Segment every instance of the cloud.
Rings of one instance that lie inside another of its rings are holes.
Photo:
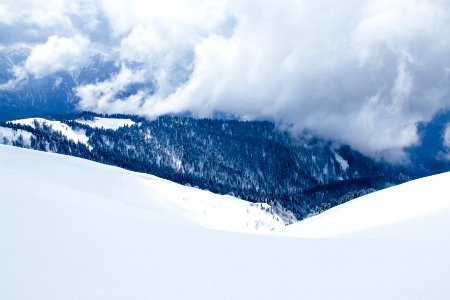
[[[450,50],[450,44],[446,32],[450,29],[448,7],[444,2],[402,1],[352,1],[344,3],[333,3],[329,1],[268,3],[263,1],[248,5],[235,3],[232,10],[238,22],[231,37],[210,34],[195,45],[194,68],[189,80],[168,96],[153,95],[143,106],[141,112],[151,116],[174,112],[191,111],[200,116],[209,116],[215,111],[224,111],[251,119],[264,118],[291,124],[300,131],[306,128],[319,134],[346,142],[367,153],[397,150],[417,142],[416,126],[417,122],[430,119],[439,109],[449,106],[449,81],[444,72],[450,61],[444,53]]]
[[[93,84],[84,85],[76,88],[76,94],[81,100],[79,103],[79,107],[83,110],[97,111],[103,113],[136,113],[140,108],[144,100],[148,93],[145,91],[139,91],[132,95],[125,97],[119,97],[119,93],[125,91],[130,85],[140,83],[146,82],[145,71],[143,70],[134,71],[123,64],[118,74],[113,74],[109,80]]]
[[[100,4],[95,1],[87,0],[49,0],[45,1],[35,0],[3,0],[0,4],[0,38],[0,44],[7,45],[11,45],[27,43],[33,46],[37,44],[46,42],[49,37],[54,35],[61,36],[73,36],[77,34],[90,37],[92,36],[99,37],[97,32],[102,31],[102,26],[105,27],[103,15],[101,13]],[[105,36],[105,31],[101,33]]]
[[[89,57],[90,45],[90,41],[83,37],[76,34],[74,37],[66,38],[68,37],[51,36],[45,44],[38,45],[33,48],[24,65],[25,70],[37,77],[41,77],[47,75],[63,70],[68,71],[72,71],[77,69],[85,64]]]
[[[14,22],[14,18],[9,14],[8,7],[5,3],[0,3],[0,22],[6,24],[10,25]]]
[[[27,79],[28,81],[28,75],[24,68],[20,66],[14,66],[10,71],[11,75],[12,73],[12,78],[4,83],[0,84],[0,92],[1,90],[8,91],[14,91],[15,88],[21,83],[26,82]]]
[[[442,149],[441,150],[437,152],[436,159],[439,161],[450,162],[450,123],[445,124],[447,125],[444,124],[444,126],[441,138],[443,148],[438,145],[437,146]]]
[[[169,0],[164,2],[158,1],[116,1],[112,6],[109,0],[103,2],[104,11],[109,18],[112,34],[120,39],[118,51],[121,59],[132,59],[146,64],[147,69],[152,72],[158,83],[158,93],[161,97],[165,97],[174,92],[180,84],[184,83],[192,72],[195,47],[200,42],[212,34],[227,34],[227,30],[234,25],[230,21],[231,16],[226,13],[228,1],[209,1],[205,0],[197,1]]]
[[[450,152],[450,122],[449,125],[448,123],[444,132],[443,138],[444,144],[444,145]]]
[[[66,37],[85,39],[85,49],[96,47],[121,62],[131,59],[142,63],[142,72],[123,69],[121,74],[104,82],[77,88],[81,108],[105,112],[136,113],[150,117],[168,113],[190,112],[198,116],[209,116],[219,111],[237,115],[244,119],[268,119],[288,125],[295,131],[306,129],[323,136],[347,143],[368,154],[400,155],[403,148],[417,142],[416,123],[429,120],[437,111],[450,108],[450,3],[445,0],[356,0],[343,1],[315,0],[258,1],[254,0],[184,1],[180,0],[156,1],[125,0],[109,1],[55,1],[47,5],[34,1],[10,1],[0,5],[0,16],[8,12],[2,26],[33,42],[31,28],[38,28],[48,37],[36,46],[35,59],[29,58],[28,69],[35,74],[43,74],[47,71],[74,68],[82,62],[76,52],[71,52],[74,58],[65,60],[62,54],[45,67],[47,53],[68,51]],[[155,83],[155,93],[150,94],[144,89],[129,99],[117,98],[113,85],[118,80],[124,87],[137,81],[151,81]],[[84,45],[76,40],[75,45]]]

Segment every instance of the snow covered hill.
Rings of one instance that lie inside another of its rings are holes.
[[[210,193],[180,186],[154,177],[74,158],[0,145],[0,299],[247,299],[448,299],[450,295],[450,239],[446,233],[449,223],[448,210],[442,210],[442,222],[433,228],[438,234],[426,237],[422,235],[391,238],[381,234],[365,237],[367,226],[359,226],[356,218],[354,227],[361,229],[360,234],[322,239],[309,239],[278,236],[274,234],[258,235],[228,232],[222,230],[247,231],[266,230],[276,226],[276,221],[261,210],[230,197],[216,196]],[[431,188],[427,183],[411,183],[408,189],[418,186],[413,196],[428,196],[415,204],[426,210],[432,198],[430,192],[419,194],[419,190]],[[397,223],[383,223],[393,231],[403,226],[426,224],[413,212],[407,221],[396,219]],[[435,194],[448,194],[445,184],[449,175],[442,175],[433,186]],[[390,207],[393,215],[406,208],[393,203]],[[241,220],[263,220],[257,229],[252,221],[247,225]],[[432,204],[432,211],[447,206]],[[206,228],[217,228],[223,231],[210,230]]]
[[[23,142],[21,144],[25,147],[30,147],[31,145],[31,139],[33,136],[30,132],[23,130],[18,129],[14,129],[3,127],[0,126],[0,143],[6,145],[13,145],[15,141],[16,142],[20,140]]]
[[[357,236],[368,238],[399,238],[422,239],[439,239],[450,240],[450,238],[443,234],[443,228],[447,227],[449,223],[448,219],[450,215],[450,173],[444,173],[409,182],[364,196],[333,208],[323,213],[287,227],[280,230],[281,234],[303,237],[321,238],[319,237]]]
[[[58,132],[64,136],[68,139],[76,143],[81,143],[89,146],[88,142],[89,140],[84,129],[79,129],[75,130],[67,124],[57,121],[49,120],[41,118],[28,118],[24,119],[10,121],[7,123],[24,125],[29,126],[36,129],[36,125],[40,127],[45,126],[49,127],[52,131]],[[96,117],[91,120],[81,120],[83,119],[76,120],[76,123],[83,124],[88,126],[92,128],[101,128],[105,129],[116,130],[122,127],[126,126],[130,126],[136,123],[129,119],[108,118],[104,118]],[[19,132],[22,133],[23,129]]]
[[[295,137],[270,122],[202,119],[195,119],[179,116],[166,116],[151,120],[129,115],[102,115],[86,112],[74,114],[22,119],[0,123],[0,143],[44,151],[70,155],[153,175],[186,185],[194,186],[220,194],[231,194],[251,202],[264,202],[291,212],[294,216],[293,221],[304,218],[368,193],[409,180],[413,175],[405,167],[375,160],[353,150],[349,147],[304,134]]]
[[[1,172],[25,173],[17,178],[12,177],[16,182],[3,187],[7,195],[14,195],[14,190],[24,185],[24,181],[33,195],[43,194],[46,199],[49,191],[51,195],[60,194],[62,198],[77,199],[84,199],[85,195],[100,196],[109,200],[112,205],[121,202],[129,203],[131,206],[144,207],[153,203],[162,203],[167,210],[164,214],[174,215],[178,218],[186,218],[206,228],[220,230],[253,233],[266,233],[276,228],[284,226],[281,217],[270,213],[270,205],[252,203],[229,196],[217,195],[207,191],[181,185],[146,174],[136,173],[117,168],[96,164],[80,159],[75,159],[65,156],[29,151],[7,147],[1,147]]]
[[[75,130],[66,124],[59,121],[54,121],[41,118],[29,118],[23,119],[18,120],[10,121],[10,123],[15,124],[26,125],[36,129],[36,125],[40,127],[46,126],[52,129],[53,131],[58,132],[64,136],[68,139],[73,141],[76,143],[81,143],[87,145],[89,139],[86,135],[85,131],[81,130]]]

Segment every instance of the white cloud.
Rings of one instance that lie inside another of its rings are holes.
[[[442,136],[442,141],[443,147],[442,151],[439,151],[436,157],[439,160],[450,161],[450,123],[448,123],[445,127]]]
[[[49,37],[54,35],[61,36],[68,36],[81,35],[90,37],[97,31],[101,31],[100,25],[102,24],[101,20],[100,5],[98,1],[86,0],[49,0],[45,1],[37,0],[3,0],[0,4],[0,25],[2,33],[2,43],[6,45],[26,43],[30,45],[33,45],[45,42]]]
[[[9,7],[4,3],[0,3],[0,23],[11,25],[14,21],[14,18],[11,14],[9,10]]]
[[[89,57],[91,44],[89,40],[79,35],[68,38],[67,37],[51,36],[46,43],[35,46],[32,50],[24,65],[25,70],[37,77],[48,75],[61,70],[72,71],[85,64]]]
[[[6,24],[8,25],[21,24],[31,25],[40,29],[43,29],[53,27],[59,27],[60,30],[66,31],[71,29],[72,25],[67,14],[74,6],[69,3],[71,2],[64,3],[65,1],[50,0],[44,2],[36,0],[5,0],[0,6],[0,16],[4,17],[0,19],[0,23]],[[35,28],[30,28],[30,30],[35,30]]]
[[[442,54],[450,50],[447,32],[450,28],[448,5],[443,2],[401,1],[354,1],[344,3],[327,1],[303,2],[286,1],[276,2],[230,2],[230,9],[238,21],[231,38],[211,34],[195,44],[194,69],[189,81],[181,85],[170,95],[156,95],[148,99],[140,112],[152,116],[172,112],[191,111],[202,116],[210,115],[215,111],[223,111],[251,118],[267,118],[282,122],[292,123],[297,130],[308,128],[317,133],[349,143],[367,153],[386,151],[391,152],[417,142],[416,123],[428,119],[441,108],[449,106],[449,79],[443,77],[444,68],[450,65],[449,56]],[[439,56],[430,56],[431,52],[439,52]]]
[[[136,94],[120,99],[116,97],[118,93],[126,90],[126,88],[132,84],[146,82],[145,74],[145,70],[134,71],[122,65],[119,73],[114,75],[110,80],[94,84],[89,84],[76,88],[76,93],[81,100],[78,106],[83,110],[88,110],[106,113],[134,113],[140,109],[142,102],[147,95],[144,91],[137,92]]]
[[[23,67],[16,66],[10,71],[13,75],[12,79],[8,80],[6,83],[0,84],[0,90],[9,91],[13,91],[19,84],[24,82],[28,79],[28,75],[26,71],[25,71]]]
[[[320,1],[314,4],[303,2],[266,3],[238,6],[237,13],[238,25],[232,37],[228,39],[212,35],[196,45],[195,68],[189,82],[168,97],[158,99],[154,96],[142,110],[150,115],[190,110],[204,116],[219,110],[254,118],[268,118],[293,124],[299,131],[307,127],[320,134],[344,141],[367,153],[397,150],[417,142],[416,123],[429,119],[441,108],[450,108],[448,82],[443,76],[444,67],[450,66],[450,60],[443,53],[450,50],[448,35],[444,34],[450,27],[448,11],[442,2],[400,1],[354,1],[346,7],[339,3],[333,4],[329,1]],[[439,56],[430,56],[435,51],[441,51]],[[442,91],[441,97],[436,97],[436,90]]]
[[[450,122],[449,125],[448,123],[444,132],[443,141],[444,141],[444,145],[450,152]]]
[[[218,24],[227,16],[227,8],[230,2],[226,0],[208,1],[210,0],[168,0],[164,1],[152,0],[140,1],[142,0],[122,0],[112,1],[100,0],[103,10],[107,17],[111,20],[110,24],[112,32],[115,36],[126,36],[133,28],[136,24],[151,25],[156,31],[162,30],[172,35],[177,35],[181,38],[186,39],[195,39],[204,33],[216,28]],[[182,37],[183,33],[189,33],[188,36]]]
[[[21,31],[14,24],[34,24],[47,36],[67,36],[96,41],[96,45],[121,61],[125,59],[136,60],[144,64],[142,78],[152,78],[156,83],[156,94],[149,96],[144,90],[129,99],[116,100],[111,85],[117,78],[77,89],[81,98],[80,107],[105,112],[139,113],[148,116],[188,111],[200,116],[208,116],[217,111],[227,112],[249,119],[270,119],[291,125],[296,130],[309,129],[316,133],[348,143],[367,153],[399,153],[402,148],[417,142],[416,123],[429,120],[439,110],[450,108],[450,55],[450,2],[443,0],[364,0],[336,1],[329,0],[273,1],[239,0],[199,1],[172,0],[162,1],[123,0],[109,1],[24,1],[6,1],[0,7],[0,16],[7,10],[9,17],[4,21],[16,32]],[[27,69],[35,75],[78,66],[83,56],[69,50],[67,38],[53,37],[34,51],[27,62]],[[134,75],[127,75],[124,80],[135,81]],[[25,38],[33,39],[27,28]],[[83,49],[91,48],[89,41]]]
[[[116,1],[111,5],[110,1],[103,1],[103,8],[110,21],[112,34],[120,39],[119,55],[123,59],[132,59],[146,64],[147,69],[153,73],[158,83],[158,93],[160,97],[165,97],[174,92],[180,83],[185,82],[192,70],[193,56],[196,44],[212,34],[227,34],[227,26],[233,26],[227,23],[230,17],[227,13],[227,1],[186,1],[182,0],[154,1],[132,1]]]

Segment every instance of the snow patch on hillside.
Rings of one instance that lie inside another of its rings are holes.
[[[88,126],[92,128],[100,128],[107,129],[116,130],[122,127],[129,126],[136,124],[135,122],[129,119],[112,118],[108,118],[94,117],[94,119],[92,120],[85,120],[79,119],[75,121],[78,123],[83,124]]]
[[[447,150],[445,157],[448,160],[450,160],[450,122],[446,127],[444,131],[443,138],[443,142],[444,146]]]
[[[0,144],[11,145],[15,142],[21,139],[22,139],[23,145],[25,147],[31,147],[31,138],[34,137],[33,134],[27,131],[19,129],[15,129],[3,127],[0,127]]]
[[[53,131],[58,132],[64,136],[68,139],[76,143],[80,143],[84,144],[88,146],[88,142],[89,138],[86,135],[85,131],[81,129],[74,130],[69,126],[59,121],[54,121],[48,120],[41,118],[28,118],[25,119],[10,121],[10,123],[17,124],[25,125],[30,127],[35,128],[36,124],[41,127],[45,125],[46,126],[50,127]]]
[[[335,152],[334,153],[336,161],[340,164],[343,171],[347,171],[349,167],[349,165],[347,161],[341,156]]]
[[[444,132],[444,145],[448,148],[450,148],[450,124],[447,124],[446,128]]]

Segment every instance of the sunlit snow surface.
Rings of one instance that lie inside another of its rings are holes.
[[[447,174],[402,186],[404,190],[417,189],[407,195],[414,207],[422,207],[424,214],[415,209],[404,217],[368,226],[360,226],[357,217],[353,223],[359,234],[327,234],[334,237],[310,239],[278,236],[274,234],[258,235],[204,229],[205,224],[211,224],[211,220],[201,218],[203,208],[208,216],[221,210],[210,210],[205,203],[218,199],[236,201],[230,197],[223,198],[148,176],[75,158],[0,145],[0,299],[252,299],[450,299],[450,239],[448,232],[450,217],[444,201],[449,194],[446,186],[449,178]],[[385,197],[394,202],[404,196],[401,192],[395,192],[395,198],[386,191],[378,196],[384,209],[371,205],[375,215],[389,208],[392,215],[400,215],[408,207],[386,202]],[[237,211],[230,208],[224,210],[221,217],[240,231],[248,227],[234,221]],[[366,205],[358,204],[361,209],[355,211],[364,213]],[[348,208],[362,200],[346,204]],[[413,235],[423,227],[422,233]]]
[[[450,172],[409,182],[387,189],[376,192],[333,208],[323,213],[282,229],[279,233],[300,237],[309,237],[313,238],[328,237],[351,236],[388,238],[437,239],[450,240],[450,236],[443,235],[443,228],[448,226],[450,222],[444,220],[450,217]]]
[[[54,121],[48,120],[41,118],[29,118],[27,119],[15,120],[10,122],[14,124],[18,124],[30,126],[34,128],[36,123],[40,126],[44,125],[50,127],[54,131],[58,132],[64,136],[68,139],[76,143],[78,142],[83,144],[88,145],[88,141],[89,139],[86,135],[84,130],[75,130],[66,124],[59,121]]]
[[[82,120],[80,119],[75,121],[78,123],[86,125],[92,128],[99,128],[115,130],[125,126],[131,126],[135,124],[135,122],[129,119],[112,118],[108,118],[94,117],[94,119],[92,120]]]
[[[0,127],[0,143],[2,143],[6,145],[12,145],[14,141],[18,141],[21,136],[24,146],[30,146],[31,144],[31,138],[34,136],[30,132],[19,129],[13,129],[5,127]]]
[[[40,126],[46,126],[50,127],[53,131],[58,132],[64,136],[68,139],[76,143],[78,142],[89,146],[88,142],[89,140],[84,129],[74,129],[68,125],[59,121],[54,121],[41,118],[28,118],[18,120],[10,121],[10,123],[30,126],[34,128],[37,123]],[[115,130],[125,126],[131,126],[135,124],[135,122],[129,119],[112,118],[108,118],[94,117],[94,120],[76,120],[77,123],[83,124],[93,128],[99,128]],[[13,140],[11,136],[11,131],[6,133],[6,128],[0,133],[0,137],[5,136]],[[15,134],[25,132],[21,131]]]

